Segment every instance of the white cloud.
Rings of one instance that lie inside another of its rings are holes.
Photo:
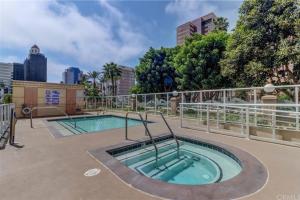
[[[241,0],[174,0],[170,2],[169,2],[165,8],[165,12],[169,14],[175,14],[178,20],[178,25],[185,22],[192,20],[196,18],[207,14],[211,12],[213,12],[218,16],[220,16],[228,18],[230,25],[229,29],[232,29],[235,25],[238,15],[238,9],[242,2]]]
[[[22,48],[29,49],[32,44],[36,43],[41,48],[42,52],[45,51],[63,55],[72,59],[79,65],[88,66],[93,66],[98,68],[106,62],[112,61],[120,63],[125,62],[139,55],[144,51],[146,40],[142,34],[132,28],[133,27],[120,10],[110,4],[106,1],[99,1],[99,7],[102,11],[100,15],[87,16],[81,14],[76,6],[71,3],[63,3],[56,1],[7,1],[0,2],[0,46],[11,49]],[[66,65],[59,64],[47,55],[48,59],[48,69],[52,67],[61,74]]]

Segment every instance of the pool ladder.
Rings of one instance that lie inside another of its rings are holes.
[[[125,118],[125,139],[128,140],[128,116],[130,113],[133,114],[137,114],[140,118],[145,128],[145,135],[150,137],[150,139],[154,147],[156,155],[156,165],[158,161],[158,149],[156,144],[149,130],[147,125],[148,113],[159,113],[162,118],[164,122],[168,128],[170,132],[176,143],[177,147],[177,156],[179,159],[179,146],[180,146],[176,136],[163,115],[163,113],[162,112],[152,111],[146,111],[145,114],[145,121],[143,118],[141,114],[142,113],[136,112],[127,112]]]
[[[147,124],[144,120],[141,114],[142,113],[136,112],[128,112],[126,113],[125,122],[125,139],[128,140],[128,115],[131,114],[137,114],[140,118],[145,128],[145,134],[149,136],[153,146],[154,146],[156,158],[156,166],[158,162],[158,149],[154,140],[153,139],[153,138],[147,126]]]
[[[158,111],[150,110],[145,112],[145,118],[146,124],[147,126],[148,113],[158,113],[161,117],[166,125],[170,132],[170,133],[174,139],[176,143],[177,147],[177,155],[178,159],[180,157],[179,152],[179,148],[180,146],[176,136],[175,135],[173,131],[165,118],[162,112]],[[145,133],[146,135],[146,132]]]

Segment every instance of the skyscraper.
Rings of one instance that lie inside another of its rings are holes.
[[[13,63],[13,80],[24,80],[24,64],[18,63]]]
[[[10,91],[11,87],[12,78],[13,74],[13,65],[10,63],[6,63],[0,62],[0,83],[1,85],[4,84],[4,88],[6,91],[6,92]]]
[[[133,86],[135,85],[135,73],[134,68],[118,65],[118,66],[121,71],[121,76],[116,82],[116,87],[117,89],[116,94],[119,95],[126,95],[129,93],[129,89]],[[108,80],[104,82],[103,87],[105,88],[104,91],[105,95],[112,95],[112,87],[111,82],[112,81]]]
[[[206,15],[198,18],[194,20],[187,22],[177,27],[176,31],[177,33],[177,44],[180,45],[184,43],[186,37],[190,37],[193,33],[206,34],[212,31],[214,28],[213,20],[217,18],[217,17],[214,13],[210,13]]]
[[[33,81],[46,82],[47,80],[47,59],[44,55],[40,53],[40,50],[38,46],[37,45],[33,45],[30,50],[29,54],[24,63],[24,80],[29,81]]]
[[[70,67],[68,68],[64,71],[62,75],[63,83],[68,84],[78,84],[80,81],[82,77],[83,73],[79,68],[74,67]]]

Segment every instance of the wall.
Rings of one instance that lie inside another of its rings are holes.
[[[63,111],[69,114],[77,114],[82,112],[76,108],[83,107],[84,102],[79,98],[83,96],[83,86],[79,85],[69,85],[53,83],[36,82],[28,81],[13,81],[12,86],[13,93],[12,96],[12,100],[16,105],[16,109],[17,117],[24,117],[21,111],[24,105],[28,107],[37,107],[35,106],[44,107],[55,107],[55,109],[51,108],[39,109],[33,113],[35,117],[36,116],[52,116],[63,115]]]

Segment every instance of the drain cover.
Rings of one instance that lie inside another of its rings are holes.
[[[97,168],[93,168],[95,169],[90,169],[85,172],[84,175],[84,176],[91,177],[91,176],[95,176],[101,172],[101,170]]]

